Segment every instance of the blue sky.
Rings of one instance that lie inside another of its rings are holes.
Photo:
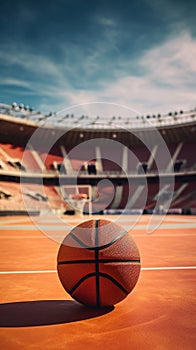
[[[54,1],[38,0],[1,0],[0,7],[0,68],[1,72],[0,87],[0,101],[9,104],[13,102],[23,103],[43,112],[56,111],[82,103],[99,102],[117,103],[133,109],[142,114],[166,112],[183,109],[190,109],[196,107],[196,58],[196,28],[195,24],[196,2],[192,0],[183,1],[161,0],[116,1],[106,0],[58,0]]]

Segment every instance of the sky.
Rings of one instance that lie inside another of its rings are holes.
[[[28,105],[44,113],[57,111],[81,104],[96,102],[115,103],[135,110],[142,114],[159,113],[166,113],[170,111],[189,110],[196,107],[196,27],[195,23],[196,5],[195,0],[123,0],[119,1],[108,0],[0,0],[0,102],[10,104],[14,102]]]

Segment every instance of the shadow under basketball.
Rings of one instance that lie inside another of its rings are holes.
[[[60,324],[74,322],[92,318],[101,316],[110,312],[115,308],[112,306],[105,308],[100,309],[92,308],[87,307],[75,301],[69,300],[40,300],[38,301],[33,301],[19,302],[0,304],[0,327],[19,327],[42,326],[56,324]]]

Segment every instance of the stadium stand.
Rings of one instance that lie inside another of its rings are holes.
[[[89,126],[81,124],[87,117],[78,118],[72,115],[61,116],[53,115],[47,116],[23,106],[0,104],[0,120],[1,124],[0,137],[0,208],[1,212],[10,211],[23,211],[28,210],[40,213],[44,210],[59,212],[63,213],[71,209],[63,196],[60,187],[64,184],[72,184],[76,177],[79,184],[92,186],[94,211],[113,210],[126,210],[130,211],[141,210],[147,211],[154,210],[158,198],[163,197],[163,203],[167,201],[171,191],[171,166],[173,166],[175,183],[173,198],[169,209],[184,212],[195,213],[196,204],[196,164],[194,151],[196,144],[196,110],[177,114],[173,113],[163,116],[137,118],[131,122],[126,119],[121,118],[121,122],[127,129],[122,131],[115,122],[115,118],[101,124],[101,119],[88,117]],[[157,128],[164,140],[171,156],[171,162],[164,158],[164,147],[153,139],[152,126]],[[104,187],[97,198],[97,188],[99,181],[107,178],[114,185]],[[27,143],[38,127],[42,132],[37,144]],[[45,146],[45,140],[54,138],[54,144],[48,151]],[[151,140],[151,150],[138,139]],[[159,177],[165,179],[164,186],[159,190]],[[90,148],[84,141],[95,140]],[[161,160],[158,169],[155,159]],[[152,124],[147,124],[149,119]],[[107,140],[113,140],[112,144]],[[79,126],[75,129],[77,122]]]

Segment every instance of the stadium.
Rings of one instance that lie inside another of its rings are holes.
[[[1,302],[0,309],[2,317],[0,322],[2,345],[4,349],[65,349],[97,349],[104,345],[109,349],[119,349],[123,346],[125,350],[134,349],[193,349],[195,344],[194,326],[193,322],[195,297],[194,278],[195,265],[196,195],[196,163],[194,150],[196,149],[196,109],[185,111],[173,111],[163,114],[141,116],[129,111],[113,114],[79,113],[77,109],[47,114],[41,113],[21,104],[14,103],[9,105],[1,103],[0,108],[0,171],[1,261]],[[133,236],[141,254],[141,272],[139,280],[133,292],[122,302],[110,309],[86,308],[71,298],[60,285],[56,272],[56,258],[60,243],[74,226],[90,218],[97,220],[107,219],[118,223]]]
[[[76,208],[69,205],[73,195],[81,194],[87,201],[83,208],[84,212],[117,214],[121,213],[149,213],[163,211],[170,213],[189,214],[196,214],[196,167],[194,150],[196,145],[196,110],[188,111],[172,112],[167,115],[157,115],[142,117],[138,116],[133,119],[114,116],[104,123],[101,117],[82,116],[76,117],[73,113],[47,116],[28,109],[21,105],[17,107],[16,103],[11,106],[1,104],[0,109],[1,126],[0,137],[1,141],[0,186],[1,196],[0,205],[1,215],[8,213],[16,215],[27,211],[41,213],[45,210],[49,212],[69,213],[73,214]],[[102,193],[98,193],[97,185],[102,181]],[[109,180],[104,183],[104,179]]]

